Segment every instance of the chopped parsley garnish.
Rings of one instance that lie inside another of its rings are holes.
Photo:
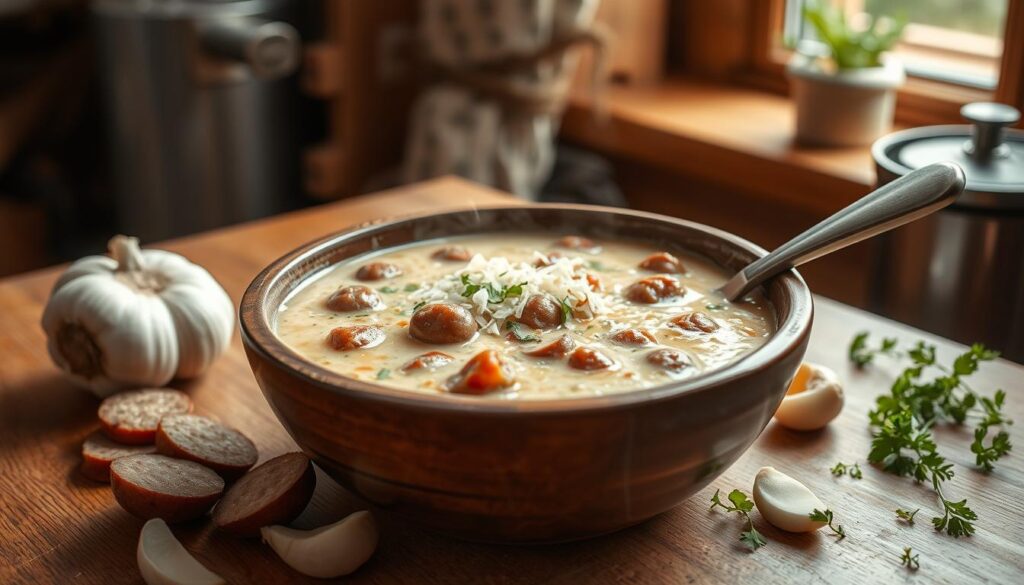
[[[912,512],[905,510],[901,508],[897,508],[895,511],[896,517],[904,521],[908,524],[914,524],[914,518],[921,509],[916,509]]]
[[[492,304],[498,304],[510,297],[516,297],[521,296],[523,292],[523,287],[528,283],[524,282],[508,286],[498,285],[489,282],[483,283],[473,283],[468,274],[461,275],[461,281],[465,288],[461,294],[468,299],[482,289],[486,291],[488,295],[488,302]]]
[[[588,260],[587,263],[588,268],[599,272],[607,270],[607,267],[600,262],[596,260]]]
[[[722,304],[708,304],[704,307],[710,311],[719,311],[724,310],[728,307]]]
[[[418,284],[414,283],[408,283],[410,284],[406,284],[403,290],[406,292],[414,292],[420,288]]]
[[[838,477],[847,474],[854,479],[862,479],[863,475],[858,463],[848,465],[838,461],[830,470],[832,474]]]
[[[390,286],[383,286],[385,287],[380,287],[379,290],[383,293],[389,294],[398,292],[398,289],[394,287]]]
[[[415,312],[427,304],[427,302],[425,301],[420,301],[413,306],[412,311]]]
[[[919,554],[913,554],[912,547],[904,547],[902,556],[900,557],[901,565],[906,566],[908,570],[914,571],[918,570],[920,566],[919,561]]]
[[[382,368],[377,372],[376,377],[378,380],[382,380],[388,378],[391,373],[390,369],[386,368]]]
[[[829,509],[822,511],[815,508],[810,515],[809,513],[809,518],[813,521],[826,522],[829,529],[838,536],[837,540],[841,540],[847,536],[842,526],[837,524],[833,525],[833,512]]]
[[[573,313],[572,307],[569,303],[569,297],[567,296],[560,300],[561,312],[561,320],[562,324],[567,323],[571,317]]]
[[[954,477],[953,465],[940,454],[930,430],[938,421],[959,425],[980,408],[983,412],[974,432],[974,442],[970,445],[978,466],[987,471],[992,470],[994,462],[1007,454],[1011,448],[1008,434],[1001,429],[986,446],[985,442],[991,427],[1012,424],[1002,413],[1006,393],[998,390],[992,398],[980,396],[963,380],[976,372],[981,362],[995,359],[999,354],[977,343],[955,359],[950,368],[937,363],[935,346],[920,341],[904,353],[896,352],[896,339],[885,339],[877,350],[868,349],[868,333],[861,333],[855,337],[849,349],[849,358],[859,366],[867,365],[879,354],[909,359],[911,363],[897,378],[888,393],[876,398],[876,409],[869,412],[869,422],[874,431],[868,460],[881,466],[883,470],[902,476],[911,476],[917,482],[930,482],[942,508],[942,515],[931,518],[934,527],[954,537],[967,536],[974,534],[977,515],[967,504],[966,499],[958,501],[947,498],[943,484]],[[939,369],[939,375],[930,380],[923,379],[924,368]]]
[[[525,334],[522,331],[519,323],[508,319],[505,323],[505,329],[508,330],[515,340],[519,342],[528,343],[538,342],[542,340],[535,335]]]
[[[739,540],[753,551],[767,544],[763,536],[755,528],[750,513],[754,506],[754,502],[747,497],[742,491],[735,489],[728,494],[729,505],[724,503],[720,500],[720,490],[716,490],[711,500],[712,504],[708,511],[713,510],[717,507],[722,507],[727,512],[741,514],[747,522],[749,530],[741,531]]]

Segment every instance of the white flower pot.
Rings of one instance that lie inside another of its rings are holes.
[[[895,106],[896,90],[905,81],[905,73],[901,63],[895,58],[886,58],[882,67],[828,71],[823,69],[819,61],[797,53],[787,65],[792,97],[796,107],[796,139],[801,144],[825,146],[843,146],[866,145],[891,131]]]

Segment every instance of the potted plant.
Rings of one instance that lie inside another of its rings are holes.
[[[797,111],[796,136],[798,142],[813,145],[844,146],[869,144],[891,130],[895,103],[895,90],[905,81],[905,73],[899,59],[885,53],[898,42],[905,24],[904,20],[868,17],[865,27],[857,28],[848,22],[842,10],[816,0],[808,0],[803,7],[803,16],[815,31],[820,42],[801,41],[787,67]]]

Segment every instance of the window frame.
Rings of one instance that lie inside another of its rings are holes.
[[[1024,0],[1008,0],[1003,40],[1003,53],[999,68],[999,76],[995,90],[981,89],[948,81],[941,81],[908,75],[907,82],[898,92],[895,116],[898,123],[910,125],[949,123],[963,123],[958,110],[965,104],[977,101],[999,101],[1024,109]],[[751,36],[746,63],[735,76],[738,81],[785,94],[788,86],[785,76],[785,63],[789,53],[779,48],[775,42],[785,17],[785,0],[754,0],[749,3],[749,21],[747,30]]]

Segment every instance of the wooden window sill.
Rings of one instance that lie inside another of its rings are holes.
[[[608,154],[633,159],[711,183],[741,190],[776,201],[783,201],[820,214],[831,213],[859,198],[873,187],[875,175],[869,147],[817,148],[804,147],[793,144],[794,112],[791,102],[784,97],[752,89],[681,78],[673,78],[652,86],[612,86],[606,96],[607,118],[602,122],[595,119],[590,101],[585,95],[573,96],[562,125],[562,137]],[[685,192],[686,185],[679,185],[679,192]]]

